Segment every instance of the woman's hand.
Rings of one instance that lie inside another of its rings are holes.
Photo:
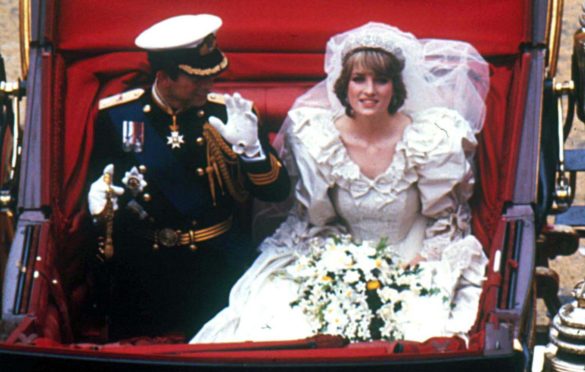
[[[408,263],[404,264],[404,268],[409,267],[413,267],[419,264],[420,262],[425,261],[426,261],[426,258],[425,258],[419,254],[417,254],[414,258],[409,261]]]

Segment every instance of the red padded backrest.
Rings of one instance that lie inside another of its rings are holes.
[[[418,0],[372,0],[361,3],[354,0],[298,0],[294,1],[254,0],[241,1],[225,0],[175,0],[171,1],[148,0],[101,1],[97,0],[61,0],[57,9],[58,19],[55,37],[57,47],[64,51],[98,52],[134,48],[133,41],[140,31],[165,17],[186,13],[210,13],[220,15],[225,22],[218,35],[221,47],[230,52],[247,53],[321,53],[329,36],[371,21],[376,21],[388,23],[413,33],[420,38],[430,37],[465,40],[475,45],[482,54],[491,56],[515,53],[519,44],[530,39],[530,1],[490,0]]]
[[[78,211],[81,191],[92,143],[92,128],[96,102],[101,97],[124,89],[123,80],[145,69],[145,54],[132,45],[134,38],[144,29],[158,20],[177,14],[209,12],[220,15],[225,22],[218,34],[219,44],[231,60],[231,66],[218,83],[216,88],[221,91],[239,91],[254,100],[265,123],[273,130],[277,129],[294,99],[323,76],[323,52],[326,41],[332,35],[371,21],[386,22],[421,37],[460,39],[472,43],[492,64],[491,89],[487,100],[488,113],[478,158],[480,164],[482,193],[477,202],[482,218],[475,221],[476,233],[487,247],[507,195],[505,180],[513,178],[513,171],[503,166],[513,162],[517,147],[510,139],[521,123],[524,102],[511,103],[513,85],[523,84],[517,72],[522,70],[519,47],[530,40],[530,1],[488,0],[397,1],[373,0],[362,5],[352,0],[301,0],[297,1],[253,0],[242,2],[223,0],[177,0],[170,3],[157,0],[129,0],[114,2],[94,0],[63,0],[54,4],[55,23],[49,25],[49,39],[53,41],[58,56],[55,71],[64,77],[63,85],[54,80],[58,92],[66,88],[65,103],[54,116],[61,119],[63,143],[55,143],[56,159],[62,159],[62,186],[57,188],[54,209],[69,222]]]
[[[516,54],[521,44],[529,41],[531,36],[530,1],[490,0],[395,1],[373,0],[360,4],[353,0],[300,0],[294,1],[250,0],[243,2],[224,0],[175,0],[170,3],[157,0],[129,0],[114,2],[94,0],[61,0],[55,9],[56,21],[50,36],[57,50],[73,58],[110,52],[137,50],[133,40],[145,28],[166,17],[189,13],[212,13],[222,17],[224,24],[218,32],[219,44],[231,60],[230,68],[220,79],[231,81],[264,81],[317,80],[323,77],[323,53],[326,42],[331,36],[371,21],[384,22],[414,34],[418,38],[439,38],[464,40],[472,44],[486,57]]]

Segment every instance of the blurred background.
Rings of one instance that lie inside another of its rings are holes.
[[[563,20],[561,40],[561,46],[557,71],[557,80],[562,81],[571,79],[571,58],[573,43],[573,36],[576,30],[580,27],[579,18],[582,12],[582,7],[585,2],[584,0],[564,0]],[[561,296],[570,296],[574,285],[585,278],[585,240],[581,239],[581,248],[574,255],[566,257],[559,257],[551,262],[551,267],[555,269],[560,275],[561,281]],[[566,143],[566,148],[585,148],[585,124],[575,118],[571,133]],[[585,180],[581,176],[578,180],[575,204],[585,205]],[[538,309],[544,309],[541,305]],[[543,319],[541,315],[540,320]]]
[[[4,59],[7,70],[7,79],[10,81],[14,81],[20,77],[20,62],[19,39],[19,23],[18,0],[0,0],[0,53]]]

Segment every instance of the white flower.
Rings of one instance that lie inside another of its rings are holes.
[[[331,325],[335,329],[342,329],[346,326],[349,319],[341,307],[339,302],[333,301],[328,304],[324,311],[324,317],[325,321]]]
[[[349,246],[349,250],[356,256],[373,257],[376,253],[376,245],[374,244],[370,241],[365,241],[360,245],[353,244]]]
[[[412,277],[414,276],[400,275],[396,277],[396,284],[400,286],[409,286],[414,285],[415,281],[415,278]]]
[[[320,271],[337,271],[346,268],[350,267],[353,263],[351,257],[346,254],[343,250],[338,248],[334,246],[330,246],[321,256],[321,261],[317,263],[317,266]]]
[[[358,272],[355,270],[350,270],[345,274],[344,279],[343,277],[344,282],[351,284],[355,283],[360,280],[360,276]]]
[[[381,325],[375,334],[389,340],[399,339],[403,337],[402,327],[414,310],[423,311],[417,303],[422,289],[429,294],[431,289],[437,292],[432,286],[433,273],[422,269],[418,272],[401,269],[388,247],[372,241],[354,243],[348,234],[332,238],[314,238],[309,241],[309,248],[306,255],[298,255],[296,263],[285,270],[299,285],[299,296],[294,303],[307,315],[315,331],[343,336],[353,341],[372,339],[371,327],[375,318]],[[381,305],[376,312],[368,305],[372,295],[377,295]]]
[[[378,290],[378,296],[379,294],[381,300],[386,303],[390,302],[398,297],[398,292],[393,288],[387,287],[389,286],[384,286]]]

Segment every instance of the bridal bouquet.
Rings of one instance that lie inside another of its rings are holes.
[[[377,243],[369,241],[354,243],[348,235],[325,238],[315,238],[309,243],[309,254],[299,256],[297,262],[287,269],[287,273],[300,285],[299,296],[291,305],[300,307],[305,315],[310,318],[316,331],[323,334],[341,335],[352,341],[363,341],[375,339],[395,340],[405,338],[401,327],[401,313],[408,313],[408,307],[413,306],[415,297],[440,295],[440,289],[433,287],[432,275],[418,265],[410,267],[398,264],[398,260],[388,252],[386,239]]]

